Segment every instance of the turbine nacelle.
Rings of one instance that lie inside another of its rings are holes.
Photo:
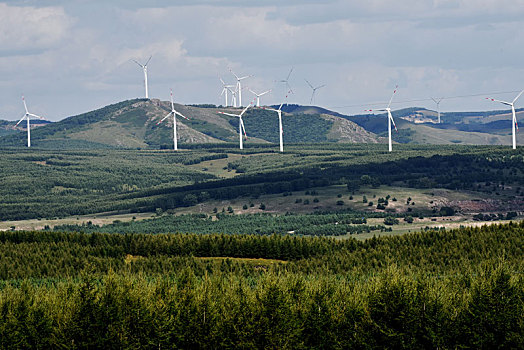
[[[516,150],[516,131],[518,131],[518,124],[516,116],[516,113],[514,105],[515,103],[520,97],[524,92],[524,90],[522,90],[513,100],[512,102],[509,102],[495,99],[491,98],[485,98],[494,102],[498,102],[502,104],[510,106],[512,111],[512,148]]]

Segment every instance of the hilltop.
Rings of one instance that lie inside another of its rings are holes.
[[[511,141],[511,111],[506,110],[496,111],[468,112],[457,112],[441,113],[441,123],[437,125],[437,112],[423,108],[414,107],[391,111],[399,132],[393,132],[393,140],[399,143],[428,144],[456,144],[479,145],[509,145]],[[380,136],[387,136],[386,114],[375,115],[371,114],[364,115],[342,116],[367,130]],[[524,109],[518,109],[517,114],[517,119],[521,124],[524,120]],[[524,144],[524,135],[517,134],[517,144]]]
[[[170,112],[170,102],[154,99],[136,99],[118,103],[40,127],[32,132],[32,140],[35,147],[74,148],[172,148],[172,117],[157,126],[157,122]],[[351,121],[328,113],[283,113],[284,142],[289,143],[318,142],[344,142],[377,143],[381,141],[379,137]],[[190,119],[177,118],[179,140],[180,144],[238,142],[238,120],[234,117],[224,116],[217,112],[224,111],[235,114],[240,113],[241,109],[231,107],[223,108],[212,105],[185,105],[175,104],[175,109]],[[278,121],[276,113],[260,109],[249,109],[243,117],[248,137],[246,143],[278,143]],[[24,144],[25,133],[13,133],[0,139],[0,146],[20,146]]]

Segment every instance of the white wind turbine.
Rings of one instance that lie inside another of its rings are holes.
[[[31,147],[30,132],[30,117],[34,117],[42,120],[46,119],[42,117],[29,112],[26,104],[24,96],[22,94],[22,100],[24,105],[25,111],[25,113],[20,120],[15,126],[18,126],[25,118],[27,121],[27,147]]]
[[[524,92],[524,90],[522,90],[512,102],[509,102],[498,100],[491,98],[485,98],[487,99],[496,102],[502,103],[502,104],[511,106],[512,112],[512,148],[516,150],[516,131],[518,131],[518,126],[515,109],[514,104],[518,99]]]
[[[272,91],[271,89],[266,91],[259,94],[250,89],[248,90],[256,96],[256,106],[259,107],[260,107],[260,97],[271,92]]]
[[[186,121],[190,119],[186,117],[174,109],[173,94],[171,89],[171,112],[158,122],[157,125],[161,123],[172,114],[173,116],[173,130],[174,150],[178,150],[177,139],[177,132],[176,115],[178,115],[186,119]]]
[[[274,109],[266,107],[263,107],[263,109],[273,111],[278,113],[279,125],[279,142],[280,152],[283,152],[283,131],[282,114],[282,110],[281,110],[284,103],[283,101],[279,107],[278,109]],[[287,99],[288,95],[287,94],[285,98]]]
[[[238,117],[239,119],[239,147],[242,151],[243,147],[243,144],[242,131],[247,139],[247,136],[242,118],[243,115],[251,105],[253,103],[251,103],[246,107],[245,107],[243,111],[239,114],[233,114],[220,111],[218,113],[234,117]]]
[[[292,89],[289,83],[289,81],[291,74],[293,70],[293,67],[292,67],[289,72],[286,79],[285,79],[278,81],[277,82],[286,84],[285,85],[285,88],[291,93],[293,93]]]
[[[145,98],[148,99],[148,83],[147,68],[148,64],[152,57],[152,55],[151,55],[144,65],[135,60],[133,60],[135,63],[141,67],[142,67],[144,74],[145,95]]]
[[[398,86],[396,86],[391,97],[387,107],[382,109],[370,110],[366,110],[369,111],[378,111],[376,112],[382,111],[386,111],[388,116],[388,139],[389,137],[388,148],[389,152],[393,151],[392,150],[392,143],[391,126],[392,123],[396,131],[398,131],[397,129],[391,113],[391,109],[390,107],[394,96],[397,91]]]
[[[310,106],[313,102],[314,98],[314,96],[317,90],[321,88],[327,86],[324,84],[317,87],[313,87],[311,83],[307,80],[305,78],[306,83],[309,85],[312,90],[312,93],[310,101]]]
[[[440,110],[440,102],[444,99],[443,97],[437,98],[430,97],[436,103],[437,107],[438,120],[438,124],[442,123],[441,122],[441,120],[440,115],[441,117]]]
[[[234,92],[230,89],[235,87],[234,85],[230,85],[226,84],[222,78],[219,78],[222,83],[223,87],[221,94],[221,96],[224,95],[225,97],[225,107],[228,107],[228,91],[233,93]],[[232,96],[233,98],[233,95]],[[235,103],[236,105],[236,102]]]
[[[250,75],[249,75],[241,77],[237,76],[230,68],[230,71],[235,77],[237,79],[236,90],[238,93],[238,107],[242,107],[242,92],[241,81],[252,76]]]

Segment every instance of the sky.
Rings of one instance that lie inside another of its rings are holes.
[[[144,62],[152,55],[148,70],[150,98],[169,100],[169,89],[174,89],[175,102],[186,104],[224,104],[219,76],[232,85],[236,82],[229,69],[239,75],[253,75],[241,82],[256,92],[272,89],[271,93],[260,98],[262,104],[277,104],[284,101],[286,90],[282,81],[293,67],[289,82],[294,92],[287,99],[288,103],[309,104],[312,91],[305,79],[315,86],[326,85],[316,91],[314,104],[346,114],[363,114],[365,109],[383,107],[398,84],[393,109],[412,107],[437,108],[431,97],[447,97],[440,104],[442,111],[469,111],[505,109],[483,97],[511,100],[524,88],[524,0],[289,0],[285,1],[269,0],[250,1],[230,0],[122,0],[108,1],[86,0],[13,0],[0,2],[0,119],[18,120],[24,111],[20,95],[25,94],[29,111],[55,121],[121,101],[144,96],[143,71],[132,59]],[[245,89],[242,97],[244,106],[255,96]],[[524,107],[524,97],[515,106]]]

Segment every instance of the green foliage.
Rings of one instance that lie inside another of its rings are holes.
[[[388,217],[384,218],[384,224],[387,225],[392,225],[399,224],[399,220],[393,217]]]
[[[524,344],[522,254],[524,223],[459,229],[448,232],[431,231],[362,241],[281,236],[209,235],[87,234],[50,232],[0,232],[0,348],[284,348],[522,348]],[[282,260],[246,260],[248,257]]]
[[[333,122],[326,120],[317,114],[309,115],[304,114],[288,115],[284,114],[282,118],[284,133],[284,143],[291,143],[304,142],[307,140],[308,143],[324,142],[328,141],[327,135],[332,126]],[[278,134],[278,117],[275,112],[259,109],[252,109],[247,111],[243,120],[246,128],[247,133],[250,137],[254,137],[266,140],[275,143],[279,143]],[[235,118],[229,121],[233,128],[238,129],[238,120]]]

